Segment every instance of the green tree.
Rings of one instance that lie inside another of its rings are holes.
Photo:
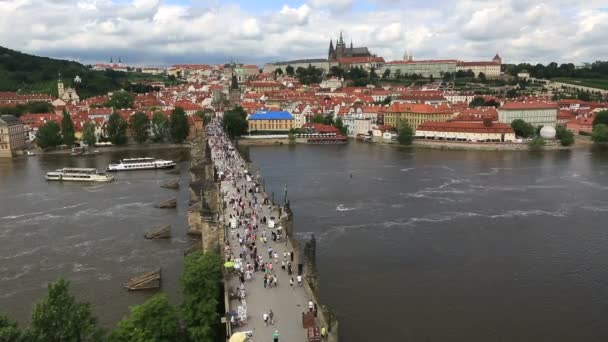
[[[595,116],[592,124],[593,126],[594,127],[599,124],[601,124],[608,125],[608,110],[605,110],[598,112]]]
[[[172,112],[170,120],[170,131],[171,137],[174,142],[179,143],[183,142],[188,136],[189,132],[189,126],[188,119],[184,110],[180,107],[176,107]]]
[[[281,75],[283,75],[283,70],[280,68],[276,68],[274,72],[275,77],[276,76]]]
[[[402,73],[401,69],[397,69],[394,74],[395,79],[401,79],[402,75]]]
[[[473,108],[477,107],[484,106],[485,102],[484,98],[480,96],[476,96],[470,103],[469,107]]]
[[[325,123],[325,117],[321,114],[315,114],[312,118],[312,123],[323,124]]]
[[[65,110],[63,110],[62,124],[61,127],[63,139],[63,143],[66,145],[71,146],[74,144],[75,140],[75,132],[72,119],[69,113]]]
[[[100,341],[102,337],[102,332],[96,325],[96,320],[92,315],[89,303],[79,302],[69,293],[69,283],[60,278],[57,282],[49,284],[48,289],[48,296],[37,304],[32,315],[31,325],[32,333],[35,337],[37,341],[54,342],[74,341],[78,342],[91,341]]]
[[[95,135],[95,127],[94,123],[90,122],[86,122],[83,126],[82,142],[88,146],[93,146],[97,141],[97,139]]]
[[[62,144],[63,140],[61,136],[61,129],[59,125],[56,121],[49,121],[39,128],[36,134],[36,142],[39,147],[44,148],[55,147]]]
[[[406,122],[401,120],[402,121],[399,121],[397,130],[398,132],[397,141],[398,139],[399,144],[404,145],[411,145],[413,141],[414,137],[414,132],[411,126]]]
[[[335,127],[340,130],[341,134],[346,136],[347,134],[347,126],[344,125],[341,117],[337,117],[336,121],[335,122]]]
[[[515,119],[511,124],[511,126],[515,132],[516,135],[523,138],[528,138],[533,136],[535,132],[535,131],[534,127],[530,124],[521,119]]]
[[[296,130],[292,128],[292,129],[289,130],[288,134],[288,138],[289,144],[294,144],[296,141]]]
[[[116,113],[111,114],[108,121],[106,131],[107,131],[107,135],[112,144],[117,145],[123,145],[127,143],[127,122],[121,118],[120,114]]]
[[[169,126],[169,122],[166,116],[162,112],[158,111],[153,114],[152,121],[151,126],[152,124],[153,141],[158,142],[162,142],[168,138]]]
[[[148,139],[149,133],[150,122],[146,114],[142,112],[136,112],[131,116],[130,121],[130,126],[132,130],[134,139],[139,143],[144,143]]]
[[[595,125],[592,132],[592,141],[596,143],[607,143],[608,141],[608,125],[601,123],[596,125]]]
[[[538,150],[542,149],[545,145],[545,140],[541,137],[537,136],[528,143],[529,149],[532,150]]]
[[[7,317],[0,314],[0,342],[26,342],[27,340],[24,332],[18,327],[17,323],[11,320]]]
[[[328,125],[333,125],[335,124],[333,116],[334,115],[328,114],[326,115],[325,115],[323,120],[323,124]]]
[[[389,78],[391,73],[390,71],[391,70],[387,68],[387,70],[386,68],[382,75],[382,79],[387,79]]]
[[[238,106],[238,107],[228,111],[224,114],[223,123],[223,127],[227,134],[232,138],[237,138],[246,133],[248,125],[246,118],[248,116],[242,107]]]
[[[330,77],[335,77],[340,78],[344,77],[345,73],[344,69],[338,66],[332,66],[329,71],[327,76]]]
[[[573,144],[574,142],[574,134],[569,130],[564,127],[560,126],[557,126],[556,131],[556,137],[560,142],[562,146],[569,146]]]
[[[288,65],[285,70],[286,70],[286,74],[289,76],[294,76],[294,73],[295,71],[293,67],[294,66]]]
[[[118,91],[113,93],[110,100],[106,104],[107,107],[112,107],[116,109],[133,108],[134,104],[134,100],[133,96],[129,93],[125,91]]]
[[[170,305],[168,298],[165,294],[156,294],[142,304],[130,308],[131,312],[129,316],[122,319],[110,336],[109,341],[112,342],[152,341],[157,342],[171,342],[180,340],[180,327],[177,309]]]
[[[487,82],[487,78],[485,74],[486,73],[480,72],[478,75],[479,80],[483,83],[486,83]]]
[[[195,115],[197,115],[203,119],[203,124],[206,126],[211,120],[213,116],[214,112],[212,109],[208,108],[196,112]]]
[[[221,296],[221,289],[220,285],[222,276],[221,271],[221,260],[218,255],[211,253],[204,253],[200,250],[189,254],[185,259],[184,270],[181,279],[181,285],[183,297],[181,309],[183,319],[190,341],[197,342],[218,341],[218,333],[221,328],[219,311],[219,300]]]
[[[298,67],[296,71],[296,76],[301,84],[308,85],[312,83],[320,83],[322,79],[323,70],[310,65],[306,68]]]

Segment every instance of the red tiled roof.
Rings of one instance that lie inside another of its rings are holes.
[[[444,64],[448,63],[455,64],[459,62],[456,60],[445,59],[447,60],[419,60],[411,61],[399,60],[388,62],[387,64],[395,65],[414,64]]]
[[[558,107],[556,103],[550,102],[510,102],[506,103],[498,109],[511,110],[542,109],[557,109]]]
[[[427,131],[450,132],[486,133],[514,133],[514,132],[510,125],[505,123],[494,123],[489,127],[485,126],[483,122],[426,122],[418,125],[417,131]]]
[[[383,57],[375,57],[371,56],[373,57],[346,57],[337,59],[338,63],[343,64],[368,63],[369,62],[380,62],[384,63],[385,61]]]

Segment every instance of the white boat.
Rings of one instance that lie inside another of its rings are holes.
[[[72,181],[95,182],[108,182],[113,180],[115,178],[111,175],[107,174],[98,172],[96,168],[63,168],[55,171],[47,172],[45,177],[47,181]]]
[[[132,158],[130,159],[123,159],[117,164],[110,164],[107,169],[107,171],[122,171],[137,170],[160,169],[172,168],[177,164],[171,160],[165,160],[153,158]]]

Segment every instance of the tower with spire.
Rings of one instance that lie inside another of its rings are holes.
[[[330,42],[328,54],[328,60],[334,62],[339,59],[347,57],[370,57],[372,56],[367,47],[354,47],[352,39],[348,48],[344,40],[343,34],[341,31],[339,37],[336,41],[335,48],[332,39],[330,39]]]

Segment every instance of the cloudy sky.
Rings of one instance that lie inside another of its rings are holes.
[[[329,40],[343,31],[348,43],[352,37],[355,46],[368,46],[372,52],[389,60],[400,59],[406,49],[412,51],[415,59],[440,58],[455,58],[465,60],[490,60],[498,51],[506,62],[582,62],[608,59],[608,0],[433,0],[131,0],[0,0],[0,46],[39,55],[78,60],[87,63],[103,62],[113,55],[132,65],[164,65],[176,63],[220,63],[232,60],[258,64],[287,59],[326,57]]]

